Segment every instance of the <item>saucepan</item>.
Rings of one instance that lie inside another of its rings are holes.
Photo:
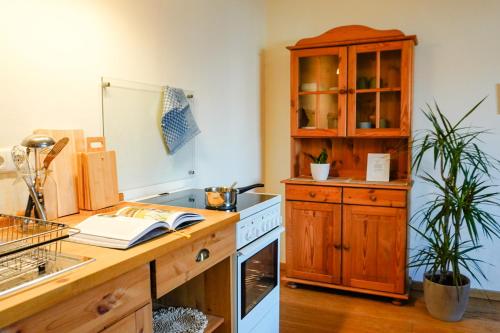
[[[264,184],[259,183],[243,187],[235,188],[234,186],[224,187],[209,187],[205,188],[205,204],[207,208],[212,209],[225,209],[227,210],[235,208],[237,203],[237,195],[258,187],[264,187]]]

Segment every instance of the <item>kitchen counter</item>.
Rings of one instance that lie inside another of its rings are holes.
[[[62,252],[94,258],[96,260],[79,268],[62,274],[34,286],[0,298],[0,327],[4,327],[42,311],[80,294],[152,261],[173,251],[190,244],[203,237],[234,224],[239,220],[239,214],[224,212],[185,208],[169,207],[174,210],[193,211],[201,214],[205,217],[204,221],[184,229],[182,233],[173,233],[159,237],[126,250],[119,250],[92,246],[63,241]],[[59,221],[73,226],[86,218],[89,214],[77,214],[59,219]],[[114,208],[117,209],[127,205],[164,209],[167,207],[156,205],[124,202]]]

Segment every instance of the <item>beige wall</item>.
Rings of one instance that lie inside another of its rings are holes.
[[[426,124],[419,109],[436,99],[449,116],[455,119],[465,110],[486,95],[490,96],[472,119],[472,125],[493,128],[494,132],[483,145],[489,152],[500,158],[498,151],[500,144],[500,116],[496,114],[495,84],[500,83],[500,42],[498,42],[500,1],[492,0],[469,1],[455,0],[379,0],[375,1],[365,0],[314,0],[306,1],[272,0],[266,2],[267,26],[267,38],[264,52],[265,94],[264,114],[265,132],[264,168],[265,180],[271,191],[283,193],[284,187],[279,181],[289,177],[289,53],[284,47],[293,44],[299,39],[318,35],[336,26],[352,24],[360,24],[382,29],[399,29],[408,34],[417,34],[420,44],[415,48],[414,130],[424,128]],[[496,254],[499,248],[486,239],[485,248],[476,255],[494,265],[484,267],[491,280],[483,284],[483,288],[500,290],[500,266],[500,257]],[[413,187],[412,208],[417,209],[422,196],[430,190],[418,183]],[[414,277],[420,279],[420,274]]]
[[[18,1],[0,0],[0,148],[17,144],[35,128],[83,128],[88,136],[101,135],[101,102],[100,77],[104,76],[148,83],[165,83],[196,92],[198,122],[202,132],[198,138],[198,172],[200,185],[228,184],[237,179],[241,185],[261,180],[260,101],[260,55],[265,31],[263,2],[252,0],[234,1],[214,0],[208,1],[192,0],[25,0]],[[13,187],[14,175],[0,174],[0,212],[12,212],[22,207],[26,196],[22,182]]]

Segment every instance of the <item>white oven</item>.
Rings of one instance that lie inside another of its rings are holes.
[[[237,264],[237,313],[237,333],[279,333],[279,298],[280,274],[279,270],[280,258],[280,236],[284,229],[281,225],[281,218],[278,205],[273,210],[269,208],[253,218],[251,222],[240,221],[238,225],[239,239],[254,239],[250,242],[238,249],[236,258]]]

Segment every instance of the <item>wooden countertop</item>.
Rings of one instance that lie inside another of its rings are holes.
[[[23,289],[15,293],[0,297],[0,328],[11,324],[57,304],[149,262],[174,250],[229,225],[234,224],[239,220],[239,214],[207,210],[180,208],[184,211],[191,211],[200,213],[205,217],[204,221],[184,229],[182,233],[191,235],[190,239],[178,233],[172,233],[154,239],[126,250],[119,250],[80,244],[64,241],[61,252],[95,258],[96,260],[72,271],[67,272],[29,288]],[[63,223],[74,225],[86,218],[89,214],[77,214],[59,219]],[[146,204],[124,202],[114,208],[117,209],[126,205],[130,205],[164,209],[168,206],[162,206]],[[179,210],[179,207],[169,207],[174,210]]]
[[[361,187],[365,188],[368,187],[372,188],[389,189],[406,190],[410,190],[412,185],[412,181],[402,180],[394,180],[387,182],[372,182],[363,180],[359,180],[346,178],[330,178],[324,181],[315,181],[311,178],[301,177],[293,178],[285,179],[280,182],[286,184],[304,185],[327,186],[350,187]]]

